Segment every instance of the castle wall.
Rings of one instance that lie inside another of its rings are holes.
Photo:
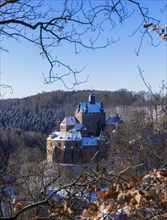
[[[93,158],[95,162],[95,157],[96,153],[98,150],[98,146],[85,146],[82,148],[83,156],[83,163],[89,163]]]
[[[47,144],[46,142],[47,148],[47,161],[49,162],[53,162],[53,154],[56,142],[55,144],[53,140],[47,140]]]
[[[75,116],[79,121],[80,123],[84,124],[84,126],[88,129],[89,133],[89,137],[91,135],[97,136],[99,135],[101,130],[104,130],[105,122],[105,116],[106,118],[105,112],[96,113],[92,112],[94,113],[79,112],[77,112],[76,111]]]
[[[60,163],[58,162],[65,163],[74,163],[74,161],[77,163],[79,163],[81,159],[81,149],[82,141],[80,140],[67,141],[61,140],[57,141],[53,140],[47,140],[47,161],[50,162],[55,162]]]
[[[98,145],[88,146],[82,146],[82,141],[60,141],[48,140],[47,143],[47,160],[48,162],[65,163],[74,163],[78,164],[83,163],[89,163],[94,157],[94,161],[98,161],[100,159],[104,156],[105,147],[104,142],[100,141],[99,143],[98,141]],[[98,152],[96,151],[100,151],[96,156],[94,155]]]

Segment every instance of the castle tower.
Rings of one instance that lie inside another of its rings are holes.
[[[95,94],[94,91],[90,91],[89,96],[88,102],[80,102],[76,110],[75,115],[79,122],[85,125],[85,126],[88,130],[88,135],[91,136],[99,136],[100,132],[100,131],[104,129],[106,115],[103,108],[103,104],[100,102],[96,102],[95,98]]]

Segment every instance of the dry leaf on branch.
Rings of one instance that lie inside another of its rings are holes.
[[[12,200],[14,214],[15,214],[22,210],[23,207],[22,204],[14,199],[13,198],[13,202]]]
[[[152,25],[154,24],[152,23],[146,23],[145,25],[144,23],[144,28],[147,28],[151,26]]]

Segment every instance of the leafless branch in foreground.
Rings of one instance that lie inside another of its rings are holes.
[[[87,1],[64,1],[53,2],[40,0],[38,1],[33,1],[27,0],[23,2],[18,0],[5,0],[0,2],[0,22],[1,44],[0,50],[8,50],[3,47],[3,39],[12,38],[19,42],[23,39],[36,45],[41,51],[40,55],[48,61],[50,67],[47,75],[43,73],[45,83],[51,83],[60,80],[66,88],[72,88],[79,84],[87,81],[87,76],[82,81],[78,74],[83,70],[78,70],[74,68],[68,63],[58,58],[55,54],[56,48],[69,46],[70,51],[72,46],[74,46],[74,51],[76,54],[84,49],[93,50],[104,48],[118,41],[120,36],[115,36],[113,31],[119,23],[123,23],[127,19],[131,17],[134,13],[138,13],[141,19],[141,23],[134,33],[140,32],[142,35],[138,49],[136,53],[139,54],[145,34],[149,36],[151,41],[151,44],[154,45],[153,38],[147,28],[152,25],[159,25],[160,21],[149,14],[149,9],[143,7],[138,1],[128,0],[127,2],[119,0],[117,1],[109,1],[106,3],[87,0]],[[155,29],[161,34],[161,38],[166,39],[166,32],[159,26]],[[71,80],[71,84],[67,82]],[[129,10],[130,7],[133,10]]]
[[[162,111],[163,112],[165,116],[167,116],[167,112],[162,103],[161,104],[161,99],[160,101],[159,97],[156,96],[153,91],[151,87],[145,80],[145,79],[143,75],[144,71],[142,71],[141,67],[138,67],[139,73],[140,76],[144,84],[154,98],[159,106],[161,107]]]

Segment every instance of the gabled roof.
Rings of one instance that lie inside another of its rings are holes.
[[[117,112],[115,115],[116,116],[110,116],[110,117],[106,119],[106,125],[116,125],[121,123],[125,123],[124,122],[121,117]]]
[[[48,140],[64,140],[62,141],[66,140],[71,141],[82,140],[82,137],[80,132],[55,132],[51,134],[47,139]]]
[[[73,131],[69,132],[55,132],[48,136],[47,140],[64,141],[74,141],[79,140],[77,141],[82,141],[82,145],[83,147],[86,146],[94,146],[98,145],[98,141],[100,140],[104,140],[105,138],[102,134],[98,137],[99,136],[92,137],[94,136],[90,137],[82,137],[81,133],[80,132],[75,132]]]
[[[78,123],[76,118],[74,117],[65,117],[61,123],[60,125],[67,125],[74,126]]]

